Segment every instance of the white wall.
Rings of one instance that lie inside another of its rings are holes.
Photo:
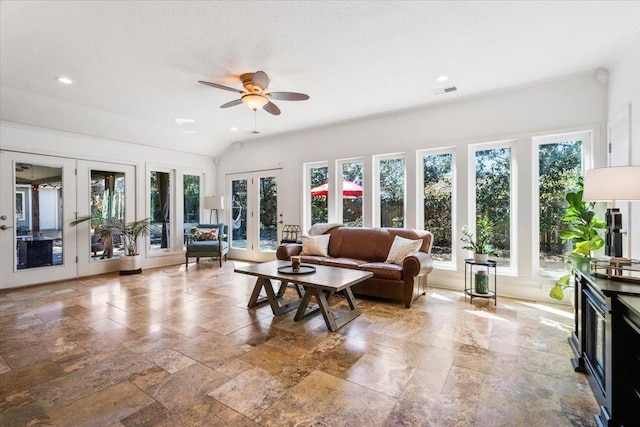
[[[215,185],[216,168],[213,157],[192,154],[114,140],[2,121],[0,125],[0,149],[44,155],[67,157],[77,159],[126,164],[136,166],[136,182],[136,218],[141,219],[147,217],[146,176],[148,166],[165,167],[181,172],[190,173],[201,170],[206,176],[201,191],[203,196],[213,194]],[[172,252],[158,256],[148,256],[143,261],[143,267],[148,267],[174,264],[184,262],[184,254],[181,246]],[[181,201],[177,202],[175,222],[182,218]],[[11,179],[11,173],[1,172],[0,179]],[[207,218],[208,212],[202,211],[203,218]],[[117,271],[117,265],[113,263],[113,269]]]
[[[517,277],[500,277],[500,294],[536,299],[546,299],[548,290],[541,285],[550,282],[533,277],[531,259],[532,208],[530,203],[532,150],[531,137],[573,130],[592,130],[594,134],[594,154],[599,158],[606,155],[603,143],[607,117],[607,87],[598,81],[592,72],[570,80],[506,91],[428,107],[400,111],[267,138],[260,138],[248,143],[238,144],[221,155],[218,170],[218,183],[224,183],[225,174],[276,167],[283,167],[284,208],[282,212],[285,224],[302,224],[302,172],[304,162],[327,161],[363,156],[370,163],[373,154],[407,152],[407,165],[415,164],[415,150],[444,147],[457,147],[458,187],[456,230],[460,230],[467,221],[467,148],[470,143],[486,142],[513,139],[517,140],[516,162],[519,169],[518,194],[518,215],[519,257]],[[462,259],[468,254],[459,249],[457,271],[436,271],[429,278],[431,284],[462,289]],[[415,182],[409,181],[407,190],[409,211],[415,211]],[[408,227],[417,227],[414,215],[408,218]]]
[[[611,68],[609,79],[608,118],[610,122],[631,105],[631,131],[630,164],[635,165],[640,165],[640,31],[638,31],[627,47]],[[631,203],[630,216],[629,235],[631,246],[631,258],[640,259],[640,202]],[[597,165],[606,167],[606,157]]]

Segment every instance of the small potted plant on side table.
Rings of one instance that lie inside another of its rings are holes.
[[[462,248],[472,251],[474,262],[479,263],[487,263],[489,255],[496,254],[491,243],[492,235],[492,225],[487,219],[481,219],[476,222],[476,237],[469,231],[468,226],[465,225],[462,230],[463,237],[460,239],[466,245]]]

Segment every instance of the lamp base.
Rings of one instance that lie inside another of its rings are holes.
[[[622,234],[622,214],[618,208],[608,208],[606,215],[606,223],[607,229],[605,239],[605,255],[616,258],[622,258],[623,254]]]

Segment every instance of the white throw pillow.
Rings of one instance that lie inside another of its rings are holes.
[[[328,249],[330,234],[321,235],[313,236],[303,235],[301,239],[303,247],[302,251],[300,255],[309,255],[324,256],[328,256]]]
[[[418,251],[422,245],[423,241],[421,239],[417,240],[413,240],[404,238],[399,236],[395,236],[394,240],[390,249],[386,262],[395,264],[402,265],[404,259],[409,253],[413,252]]]

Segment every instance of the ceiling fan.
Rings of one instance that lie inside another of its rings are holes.
[[[220,108],[228,108],[243,103],[255,112],[263,108],[264,110],[273,115],[279,115],[281,111],[270,99],[290,101],[295,101],[308,100],[309,96],[305,94],[292,92],[266,92],[270,81],[268,75],[262,71],[258,71],[254,73],[244,73],[240,77],[245,90],[241,90],[211,82],[197,81],[204,85],[241,94],[241,98],[231,101],[220,106]]]

